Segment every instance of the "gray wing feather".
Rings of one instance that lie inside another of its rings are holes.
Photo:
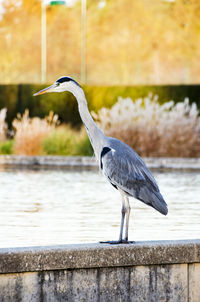
[[[168,211],[167,206],[160,192],[157,184],[154,178],[142,160],[136,152],[125,144],[117,146],[121,148],[114,148],[109,152],[102,158],[102,168],[103,172],[110,182],[115,186],[119,188],[123,191],[129,195],[134,197],[151,206],[163,214],[166,215]]]

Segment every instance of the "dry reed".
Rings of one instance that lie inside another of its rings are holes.
[[[14,119],[12,125],[15,130],[14,154],[35,155],[42,154],[42,145],[43,141],[55,128],[58,123],[58,116],[51,112],[50,112],[48,116],[43,119],[37,117],[31,118],[29,116],[29,112],[27,109],[22,117],[19,113],[16,119]]]
[[[184,102],[180,102],[175,105],[173,101],[167,102],[162,105],[159,104],[157,96],[153,97],[151,95],[143,99],[138,99],[134,102],[129,98],[124,99],[120,98],[116,104],[110,109],[102,108],[97,114],[93,113],[94,117],[104,131],[106,135],[112,136],[122,140],[134,148],[136,152],[143,156],[184,157],[200,157],[200,121],[199,112],[195,103],[190,105],[187,97]]]

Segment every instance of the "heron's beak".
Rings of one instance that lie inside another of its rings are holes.
[[[43,94],[51,92],[54,92],[55,84],[52,85],[46,88],[41,90],[38,92],[32,95],[34,96]]]

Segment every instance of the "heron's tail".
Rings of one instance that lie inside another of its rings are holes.
[[[161,213],[161,214],[166,215],[167,215],[168,211],[168,208],[166,203],[160,192],[148,192],[150,191],[146,188],[143,188],[143,190],[141,190],[139,195],[139,199],[148,205],[152,207]]]

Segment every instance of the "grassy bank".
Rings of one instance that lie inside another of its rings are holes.
[[[106,135],[118,138],[129,145],[142,156],[148,157],[200,157],[200,120],[199,111],[195,103],[190,104],[188,98],[183,102],[174,103],[173,101],[167,102],[160,104],[157,97],[152,95],[145,98],[140,98],[134,101],[130,98],[119,98],[117,102],[110,108],[101,108],[98,113],[92,112],[94,118]],[[23,115],[18,114],[16,118],[12,121],[12,131],[8,130],[6,119],[6,109],[0,110],[0,154],[41,155],[92,155],[93,151],[84,127],[74,128],[61,122],[57,114],[50,111],[49,115],[44,118],[34,117],[30,117],[27,109]],[[13,138],[9,140],[5,138],[9,135]]]

